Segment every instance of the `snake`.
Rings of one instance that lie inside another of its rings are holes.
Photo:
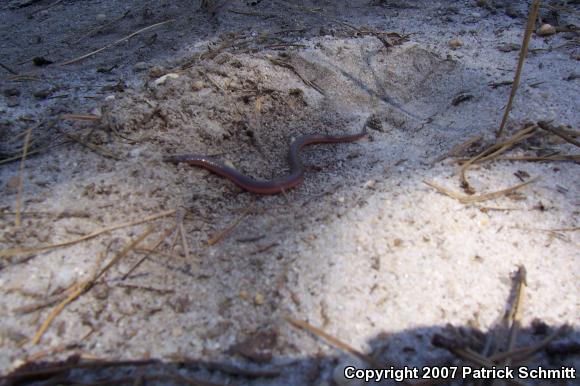
[[[357,141],[367,136],[366,129],[361,132],[356,134],[344,135],[333,135],[311,134],[301,136],[292,142],[288,154],[288,161],[290,168],[289,173],[279,178],[271,180],[258,180],[243,174],[231,167],[211,160],[208,156],[192,154],[170,155],[163,157],[163,161],[175,164],[184,163],[189,165],[198,166],[218,175],[226,178],[242,189],[251,192],[259,194],[268,195],[281,193],[296,187],[302,183],[304,179],[304,170],[299,155],[302,148],[308,145],[319,144],[323,144],[344,143]]]

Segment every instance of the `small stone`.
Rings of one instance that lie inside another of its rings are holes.
[[[105,21],[107,18],[106,14],[101,13],[96,15],[96,20],[100,22]]]
[[[199,80],[198,80],[194,82],[193,81],[192,87],[191,85],[193,91],[198,91],[204,88],[205,87],[205,83],[203,81]]]
[[[556,29],[555,27],[551,25],[546,23],[546,24],[541,25],[537,32],[539,36],[548,36],[552,35],[556,33]]]
[[[263,294],[259,293],[258,293],[255,295],[254,302],[256,305],[260,305],[264,304],[265,298]]]
[[[165,72],[165,71],[162,67],[158,66],[153,66],[153,67],[149,69],[148,75],[150,79],[158,78],[162,76]]]
[[[370,179],[372,180],[368,180],[364,183],[363,188],[369,189],[373,189],[374,188],[376,184],[376,180]]]
[[[456,49],[462,46],[463,46],[463,42],[461,39],[457,38],[452,38],[454,39],[449,40],[448,44],[452,49]]]
[[[153,83],[156,87],[157,86],[164,84],[169,78],[174,79],[175,79],[179,78],[179,74],[175,73],[168,73],[155,80]]]
[[[145,71],[148,67],[147,63],[145,62],[138,62],[134,64],[133,69],[137,72]]]

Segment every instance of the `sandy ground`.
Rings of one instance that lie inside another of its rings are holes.
[[[76,360],[72,355],[111,361],[159,358],[155,364],[71,372],[68,380],[141,384],[204,384],[299,385],[360,384],[342,379],[344,365],[370,366],[286,322],[287,317],[308,322],[388,366],[472,365],[431,343],[434,336],[460,331],[479,353],[505,350],[504,314],[512,303],[518,267],[526,267],[526,283],[518,316],[522,326],[515,347],[534,345],[567,325],[549,345],[519,365],[559,369],[578,367],[580,257],[578,224],[580,177],[577,163],[496,160],[472,167],[466,175],[477,196],[540,178],[519,190],[489,201],[463,204],[425,183],[437,184],[462,195],[457,157],[440,158],[454,147],[480,134],[482,138],[457,156],[470,157],[498,141],[494,136],[509,95],[527,16],[528,3],[455,1],[303,1],[221,2],[202,9],[196,1],[102,1],[87,2],[7,1],[1,4],[0,157],[16,161],[0,163],[0,375],[30,361]],[[576,2],[541,7],[542,20],[562,27],[554,36],[533,35],[521,83],[507,127],[507,137],[533,122],[552,120],[552,126],[579,129],[578,35],[574,30],[580,10]],[[347,134],[367,128],[369,137],[356,143],[310,146],[302,152],[307,177],[299,188],[274,196],[255,196],[202,169],[162,162],[163,155],[189,152],[212,155],[259,179],[270,179],[287,173],[286,154],[290,141],[306,133]],[[576,147],[541,129],[505,154],[510,157],[577,153]],[[112,265],[88,291],[65,307],[35,345],[34,334],[71,287],[88,279],[112,261]],[[31,126],[29,152],[23,171],[21,226],[16,225],[21,147]],[[33,253],[14,250],[66,242],[119,224],[125,225],[74,244]],[[66,114],[88,115],[98,120],[58,119]],[[73,63],[63,64],[102,47],[107,49]],[[547,384],[547,380],[520,380],[521,384]],[[552,380],[552,384],[575,384],[573,380]],[[111,45],[138,30],[139,34]]]

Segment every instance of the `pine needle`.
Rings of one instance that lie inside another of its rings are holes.
[[[107,49],[125,41],[137,35],[160,26],[166,24],[175,20],[176,19],[171,19],[166,21],[154,24],[134,32],[124,37],[101,48],[83,55],[79,57],[72,59],[66,61],[59,64],[61,66],[72,64],[87,58]]]
[[[15,217],[15,227],[19,228],[21,224],[21,215],[22,199],[22,195],[24,180],[24,168],[25,162],[28,152],[28,148],[32,131],[32,130],[36,128],[41,124],[37,124],[27,130],[26,135],[24,141],[23,149],[19,171],[18,182],[18,190],[15,207],[16,216]]]
[[[520,80],[524,62],[528,49],[530,38],[534,29],[540,3],[540,0],[534,0],[530,8],[527,26],[525,31],[522,45],[520,51],[516,72],[512,86],[509,99],[505,109],[499,129],[497,133],[497,137],[501,137],[502,135],[509,116]]]
[[[23,254],[34,253],[71,245],[94,238],[102,234],[123,228],[155,220],[159,218],[165,217],[175,213],[175,209],[169,210],[154,215],[148,216],[142,219],[123,223],[104,228],[85,235],[75,239],[59,243],[35,247],[12,248],[0,251],[0,257],[10,257]]]
[[[519,184],[509,188],[498,191],[483,194],[479,195],[462,195],[453,191],[449,189],[438,185],[432,182],[422,181],[427,185],[432,187],[441,193],[457,200],[463,204],[468,204],[476,202],[480,202],[498,198],[505,195],[513,192],[527,185],[537,181],[541,178],[537,177],[530,180]]]

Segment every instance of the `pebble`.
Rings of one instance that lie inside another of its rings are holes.
[[[556,29],[555,27],[551,25],[546,23],[547,24],[542,24],[537,33],[538,33],[539,36],[548,36],[552,35],[556,33]]]
[[[158,86],[164,83],[165,83],[168,78],[175,79],[179,78],[179,75],[175,73],[168,73],[155,80],[153,83],[156,86]]]
[[[165,71],[162,67],[158,66],[154,66],[150,68],[148,72],[148,77],[151,79],[157,78],[161,76],[165,73]]]
[[[133,69],[137,72],[139,72],[147,70],[148,66],[146,62],[138,62],[134,64]]]
[[[452,49],[456,49],[462,46],[463,46],[463,42],[461,39],[457,38],[452,38],[454,39],[449,40],[448,44]]]
[[[199,80],[196,81],[195,80],[191,86],[193,91],[198,91],[204,88],[205,87],[205,83],[203,81]]]
[[[264,304],[265,298],[263,294],[259,293],[258,293],[255,295],[254,302],[256,305],[260,305]]]
[[[368,180],[364,183],[363,188],[369,189],[373,189],[374,188],[376,184],[376,180],[371,180],[373,179],[369,180]]]

